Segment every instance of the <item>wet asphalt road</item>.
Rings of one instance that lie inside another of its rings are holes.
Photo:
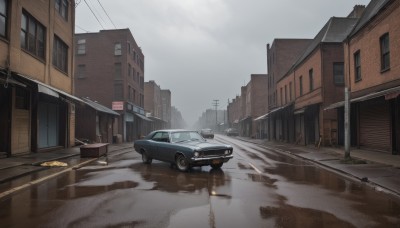
[[[217,135],[216,140],[234,146],[234,159],[224,164],[221,170],[212,170],[208,167],[194,168],[188,173],[179,172],[166,163],[155,161],[150,165],[143,165],[139,154],[133,151],[118,155],[108,157],[108,164],[104,159],[17,193],[0,201],[0,227],[400,227],[400,199],[377,191],[363,183],[346,179],[307,162],[281,154],[272,148],[265,148],[230,137]]]

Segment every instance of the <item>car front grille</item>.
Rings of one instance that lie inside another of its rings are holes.
[[[200,151],[200,156],[204,157],[211,156],[220,155],[224,155],[225,151],[223,148],[223,150],[219,149],[221,150],[212,150]]]

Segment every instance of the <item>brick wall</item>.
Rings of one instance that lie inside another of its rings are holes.
[[[400,28],[400,22],[399,18],[400,14],[400,1],[394,1],[384,13],[380,14],[369,23],[364,28],[351,38],[349,46],[345,44],[346,70],[346,76],[350,75],[350,85],[353,96],[360,96],[365,95],[375,90],[380,90],[400,85]],[[389,33],[390,53],[390,70],[381,73],[380,48],[380,37],[386,33]],[[355,82],[354,67],[354,53],[360,49],[361,63],[361,72],[362,80]]]

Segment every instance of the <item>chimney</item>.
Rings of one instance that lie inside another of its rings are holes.
[[[366,5],[355,5],[352,11],[347,17],[348,18],[360,18],[362,15],[366,7],[364,6]]]

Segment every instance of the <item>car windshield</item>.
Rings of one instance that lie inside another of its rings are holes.
[[[196,132],[173,132],[171,135],[171,141],[177,143],[175,142],[192,141],[204,141],[203,137]]]

